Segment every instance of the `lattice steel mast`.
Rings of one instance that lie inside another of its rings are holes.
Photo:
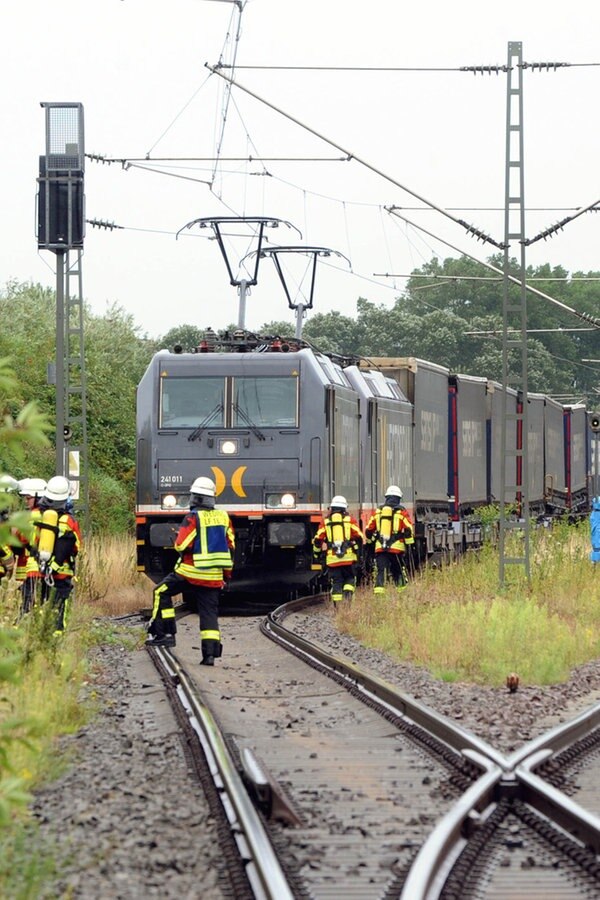
[[[504,273],[503,289],[502,402],[501,445],[503,449],[503,463],[501,467],[499,534],[499,584],[504,585],[507,565],[522,565],[528,580],[530,576],[530,526],[529,503],[528,428],[528,401],[527,312],[524,176],[523,90],[522,42],[508,42],[507,78]],[[510,281],[510,242],[517,240],[520,245],[520,285],[518,297]],[[511,387],[518,392],[516,412],[508,412],[508,392]],[[506,506],[516,498],[519,509],[519,518],[508,518]],[[508,426],[511,419],[516,420],[517,450],[509,438],[510,430]],[[521,535],[520,549],[516,551],[512,540],[507,547],[510,532]]]
[[[42,103],[46,120],[46,154],[40,158],[37,235],[39,249],[50,250],[56,255],[56,355],[54,380],[56,385],[56,472],[69,478],[74,486],[74,497],[85,531],[88,525],[89,493],[88,480],[87,404],[83,320],[82,265],[84,230],[84,149],[83,106],[79,103]]]

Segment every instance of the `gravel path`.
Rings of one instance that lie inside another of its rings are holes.
[[[58,881],[48,885],[42,897],[75,900],[137,900],[143,898],[223,900],[225,895],[220,885],[222,864],[215,827],[201,790],[191,778],[172,716],[148,654],[111,644],[95,651],[96,678],[86,689],[97,693],[100,712],[78,735],[63,738],[64,750],[73,755],[73,764],[61,778],[36,794],[32,809],[44,838],[56,842],[64,856]],[[338,633],[330,609],[321,608],[306,614],[297,614],[285,620],[288,626],[380,676],[506,752],[600,700],[600,660],[578,668],[568,683],[547,688],[521,687],[513,695],[506,690],[438,682],[422,669],[397,662]],[[248,628],[248,621],[223,617],[221,624],[226,646],[236,638],[236,629]]]
[[[219,886],[221,860],[216,831],[201,789],[190,777],[176,725],[162,690],[158,685],[157,672],[146,651],[129,651],[116,645],[107,645],[94,652],[97,675],[88,688],[98,694],[100,713],[75,736],[63,739],[63,748],[73,755],[73,764],[64,776],[37,794],[32,809],[44,837],[57,843],[64,856],[59,881],[46,887],[43,897],[94,900],[137,900],[141,898],[222,900],[224,896]]]

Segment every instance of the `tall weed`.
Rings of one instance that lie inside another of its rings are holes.
[[[521,567],[514,567],[503,590],[499,589],[499,560],[497,550],[489,545],[442,569],[424,569],[400,596],[391,587],[384,597],[373,597],[370,588],[358,590],[356,603],[339,611],[338,621],[341,627],[368,645],[380,648],[401,659],[425,666],[439,678],[500,685],[510,671],[517,671],[523,683],[548,684],[565,681],[574,667],[600,655],[600,584],[594,564],[589,561],[589,527],[586,522],[577,527],[561,523],[552,528],[534,532],[531,543],[531,579],[528,584]],[[518,552],[518,535],[511,538]]]
[[[80,601],[89,604],[101,615],[117,615],[129,613],[150,604],[150,586],[147,578],[136,570],[136,548],[135,541],[130,535],[95,535],[85,541],[80,557],[77,574],[78,582],[77,593]]]

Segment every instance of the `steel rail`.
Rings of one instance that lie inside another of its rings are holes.
[[[465,756],[486,772],[469,788],[452,808],[441,820],[421,848],[411,867],[400,896],[402,900],[431,900],[439,896],[449,872],[460,854],[467,844],[470,831],[479,824],[484,812],[495,805],[495,795],[503,774],[501,769],[489,760],[471,751],[465,751]]]
[[[324,601],[325,595],[316,595],[312,597],[294,600],[275,609],[261,624],[261,630],[278,642],[292,647],[304,657],[318,661],[321,665],[346,681],[361,694],[380,703],[396,715],[418,725],[458,754],[463,754],[466,749],[490,760],[501,769],[506,769],[506,758],[486,742],[376,676],[362,670],[349,661],[340,658],[295,633],[282,624],[284,618],[293,613]]]
[[[540,750],[515,769],[515,776],[521,787],[520,798],[565,830],[585,847],[592,849],[595,854],[600,853],[600,817],[586,810],[573,800],[531,771],[547,760],[553,753],[549,750]]]
[[[173,653],[166,649],[156,647],[155,651],[176,687],[178,697],[189,718],[190,724],[197,736],[205,756],[233,835],[245,864],[245,872],[255,897],[259,900],[293,900],[294,896],[267,835],[260,817],[255,809],[223,739],[221,732],[213,716],[202,700],[194,684]]]
[[[548,750],[554,753],[587,736],[593,731],[600,726],[600,704],[596,704],[579,714],[573,719],[556,727],[534,739],[512,753],[506,760],[506,767],[511,770],[523,763],[530,757],[542,750]]]
[[[310,598],[301,598],[280,606],[263,621],[260,628],[273,639],[292,648],[302,656],[315,660],[367,696],[373,697],[397,714],[411,720],[460,753],[484,772],[448,813],[442,818],[420,850],[411,868],[401,894],[402,900],[434,900],[439,897],[451,868],[469,843],[469,836],[485,819],[503,798],[518,798],[544,816],[549,823],[565,832],[582,847],[596,854],[600,854],[600,819],[536,775],[533,771],[560,750],[586,737],[600,726],[600,704],[594,705],[571,720],[534,739],[506,757],[486,743],[375,676],[364,673],[353,664],[339,658],[282,625],[286,616],[323,602],[327,595],[316,595]]]

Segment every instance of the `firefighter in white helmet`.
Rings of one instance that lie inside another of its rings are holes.
[[[25,530],[16,530],[15,535],[20,545],[17,556],[16,571],[16,581],[19,583],[22,597],[20,614],[24,615],[32,609],[37,601],[42,601],[43,579],[38,560],[39,523],[42,518],[42,512],[40,506],[46,486],[46,481],[40,478],[33,477],[21,479],[18,483],[18,493],[22,497],[29,514],[29,527]]]
[[[11,543],[8,541],[12,541],[11,530],[8,524],[9,516],[10,512],[13,507],[13,496],[17,491],[18,487],[18,483],[16,479],[9,475],[0,475],[0,526],[2,533],[2,538],[0,541],[0,583],[4,577],[11,575],[15,565],[15,557]]]
[[[337,495],[331,499],[330,511],[317,531],[313,540],[314,555],[319,556],[325,553],[325,561],[331,581],[331,598],[336,611],[341,600],[352,600],[356,586],[356,570],[360,549],[364,541],[363,535],[356,521],[348,513],[348,504],[345,496]]]
[[[376,573],[374,593],[380,595],[385,593],[385,581],[388,572],[399,593],[406,588],[408,581],[407,570],[404,561],[407,546],[414,543],[414,531],[407,510],[401,503],[403,497],[402,490],[396,485],[390,485],[386,490],[384,503],[376,509],[365,530],[367,541],[374,545]]]
[[[233,529],[227,512],[215,508],[216,486],[214,480],[200,475],[192,484],[190,490],[190,512],[185,516],[175,539],[174,548],[180,555],[173,572],[154,588],[152,618],[148,629],[150,636],[146,642],[150,646],[176,646],[176,623],[172,597],[181,594],[194,601],[198,612],[202,655],[201,664],[211,666],[222,653],[222,646],[218,620],[218,607],[220,591],[231,578],[235,543]]]
[[[39,505],[42,513],[41,519],[36,526],[39,530],[37,548],[40,567],[48,592],[48,599],[56,609],[56,618],[54,636],[61,636],[64,632],[72,600],[75,576],[76,558],[80,550],[82,541],[80,527],[72,512],[72,501],[69,482],[64,476],[58,475],[49,479]]]

